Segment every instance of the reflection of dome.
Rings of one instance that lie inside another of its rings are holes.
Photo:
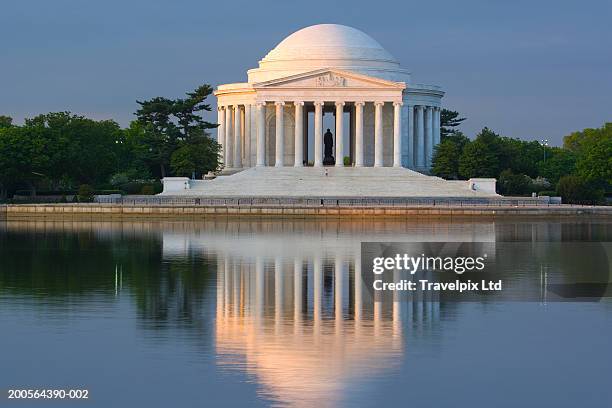
[[[250,75],[255,74],[248,82],[257,82],[320,68],[335,68],[367,74],[373,71],[378,71],[377,77],[381,77],[380,72],[387,72],[382,78],[399,81],[405,81],[409,80],[409,74],[401,68],[393,56],[388,52],[375,40],[360,30],[347,26],[335,24],[320,24],[307,27],[295,32],[284,39],[261,60],[259,68],[251,71]]]

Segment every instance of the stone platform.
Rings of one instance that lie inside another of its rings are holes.
[[[164,192],[160,195],[216,197],[380,197],[454,197],[458,198],[475,197],[500,197],[494,192],[495,179],[474,179],[467,181],[447,181],[438,177],[428,176],[405,168],[383,167],[366,167],[362,168],[348,167],[301,168],[289,167],[280,168],[270,167],[248,168],[230,175],[223,175],[213,180],[190,180],[186,178],[164,178]]]

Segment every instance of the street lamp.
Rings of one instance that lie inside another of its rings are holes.
[[[540,141],[540,142],[543,148],[543,157],[544,163],[546,160],[546,149],[548,145],[548,140],[544,139]]]

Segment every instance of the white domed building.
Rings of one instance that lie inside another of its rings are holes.
[[[164,177],[164,195],[189,195],[207,197],[272,197],[299,198],[348,197],[352,198],[413,197],[495,197],[495,179],[473,179],[466,181],[448,181],[428,175],[435,146],[440,142],[440,105],[444,93],[438,86],[413,83],[410,72],[400,66],[397,60],[376,41],[357,29],[337,24],[320,24],[301,29],[284,39],[261,60],[258,67],[247,71],[248,82],[219,85],[214,93],[218,103],[218,122],[217,141],[222,147],[224,170],[214,180],[196,180],[183,177]]]
[[[333,24],[321,24],[304,28],[285,38],[259,62],[259,67],[248,71],[248,82],[219,85],[215,93],[218,100],[218,142],[223,146],[224,166],[229,169],[270,166],[281,167],[321,166],[331,164],[337,167],[403,167],[423,172],[429,171],[434,146],[440,141],[440,106],[444,92],[437,86],[412,83],[410,72],[400,66],[399,62],[375,40],[361,31],[348,26]],[[333,156],[332,161],[325,153],[324,118],[328,114],[335,118],[331,130],[333,145],[327,140]]]

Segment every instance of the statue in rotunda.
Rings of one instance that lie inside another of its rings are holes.
[[[333,139],[333,135],[329,128],[324,135],[324,156],[323,165],[335,165],[335,160],[333,156],[333,147],[334,143]]]

